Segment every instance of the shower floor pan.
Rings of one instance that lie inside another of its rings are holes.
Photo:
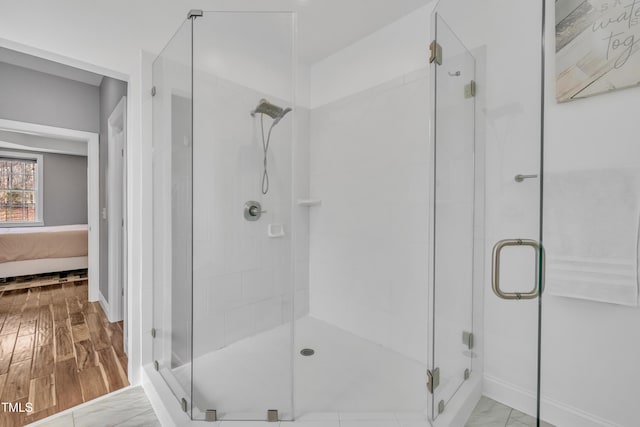
[[[315,318],[306,317],[296,321],[294,362],[295,370],[294,390],[295,400],[295,419],[299,421],[326,421],[328,426],[365,420],[377,421],[389,427],[419,427],[428,425],[425,415],[427,396],[425,381],[426,365]],[[285,325],[242,340],[227,347],[194,359],[193,401],[194,405],[194,418],[204,418],[204,409],[216,409],[219,419],[256,419],[255,408],[264,408],[264,420],[268,409],[279,409],[280,419],[291,419],[291,384],[289,348],[290,325]],[[191,365],[184,365],[173,372],[179,380],[189,375]],[[314,349],[312,357],[299,354],[302,349]]]

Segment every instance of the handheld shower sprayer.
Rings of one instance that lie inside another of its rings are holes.
[[[274,121],[273,126],[277,125],[278,122],[288,113],[293,110],[290,108],[283,108],[278,106],[271,103],[265,99],[261,99],[258,105],[255,110],[251,111],[250,115],[254,118],[256,114],[264,114],[270,116]]]
[[[250,112],[251,116],[255,117],[256,114],[260,114],[261,122],[262,141],[263,145],[264,158],[263,162],[264,166],[262,185],[262,192],[265,196],[269,190],[269,178],[267,168],[267,157],[271,136],[273,129],[292,109],[288,107],[287,108],[283,108],[271,103],[265,99],[261,99],[258,104],[255,110]],[[264,115],[269,116],[273,121],[266,137],[265,139],[264,122]]]

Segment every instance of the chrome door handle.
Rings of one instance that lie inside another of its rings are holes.
[[[506,239],[496,243],[493,249],[492,260],[492,288],[494,293],[500,298],[509,300],[534,299],[539,296],[539,289],[541,294],[544,290],[545,266],[545,254],[544,249],[537,241],[528,239]],[[529,246],[533,248],[536,254],[536,263],[535,286],[531,291],[525,293],[515,292],[505,292],[500,289],[500,257],[502,249],[509,246]],[[540,287],[538,285],[540,279]]]

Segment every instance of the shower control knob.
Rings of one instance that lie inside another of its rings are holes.
[[[261,214],[266,213],[268,212],[260,210],[260,208],[256,206],[252,206],[249,210],[249,214],[252,216],[259,217]]]
[[[263,214],[268,212],[263,211],[260,203],[255,201],[250,201],[245,203],[244,210],[244,218],[248,221],[255,221],[259,220],[262,215]]]

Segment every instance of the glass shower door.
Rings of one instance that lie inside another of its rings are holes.
[[[514,52],[507,41],[489,39],[475,51],[483,58],[481,79],[477,77],[477,62],[445,19],[451,17],[458,20],[454,2],[441,2],[434,16],[435,38],[431,51],[434,98],[434,188],[432,284],[433,322],[433,350],[429,371],[429,382],[431,391],[430,418],[436,421],[465,381],[481,372],[485,399],[481,404],[496,405],[504,409],[507,418],[518,411],[535,418],[539,418],[539,340],[540,334],[539,323],[544,274],[544,253],[540,241],[541,209],[541,102],[539,39],[532,37],[531,55],[521,46]],[[517,76],[526,76],[528,72],[534,78],[524,88]],[[473,316],[476,306],[484,311],[481,319]],[[501,22],[511,12],[505,9],[504,14],[492,18]],[[540,21],[531,20],[532,28]],[[485,34],[476,34],[481,41]],[[481,328],[474,321],[484,322]]]
[[[466,379],[481,373],[483,394],[498,403],[484,402],[504,409],[506,423],[511,413],[540,419],[540,326],[544,269],[544,251],[541,246],[542,109],[541,36],[542,9],[538,2],[515,1],[473,2],[441,0],[433,17],[435,41],[432,46],[434,167],[433,258],[432,262],[433,352],[429,368],[432,399],[429,405],[430,418],[437,420]],[[476,307],[482,311],[482,317],[473,317]]]
[[[431,419],[436,419],[465,380],[469,378],[473,367],[474,353],[472,308],[473,294],[475,247],[475,198],[476,194],[475,163],[475,59],[440,16],[435,14],[436,40],[431,46],[431,59],[434,76],[434,93],[435,103],[433,127],[434,136],[433,191],[433,213],[432,217],[434,254],[431,267],[432,277],[432,349],[429,373],[429,389],[431,396],[428,408]]]
[[[186,20],[153,64],[153,207],[153,296],[154,300],[153,323],[154,330],[153,353],[155,367],[171,389],[185,412],[191,415],[192,293],[192,143],[191,48],[192,22]]]

